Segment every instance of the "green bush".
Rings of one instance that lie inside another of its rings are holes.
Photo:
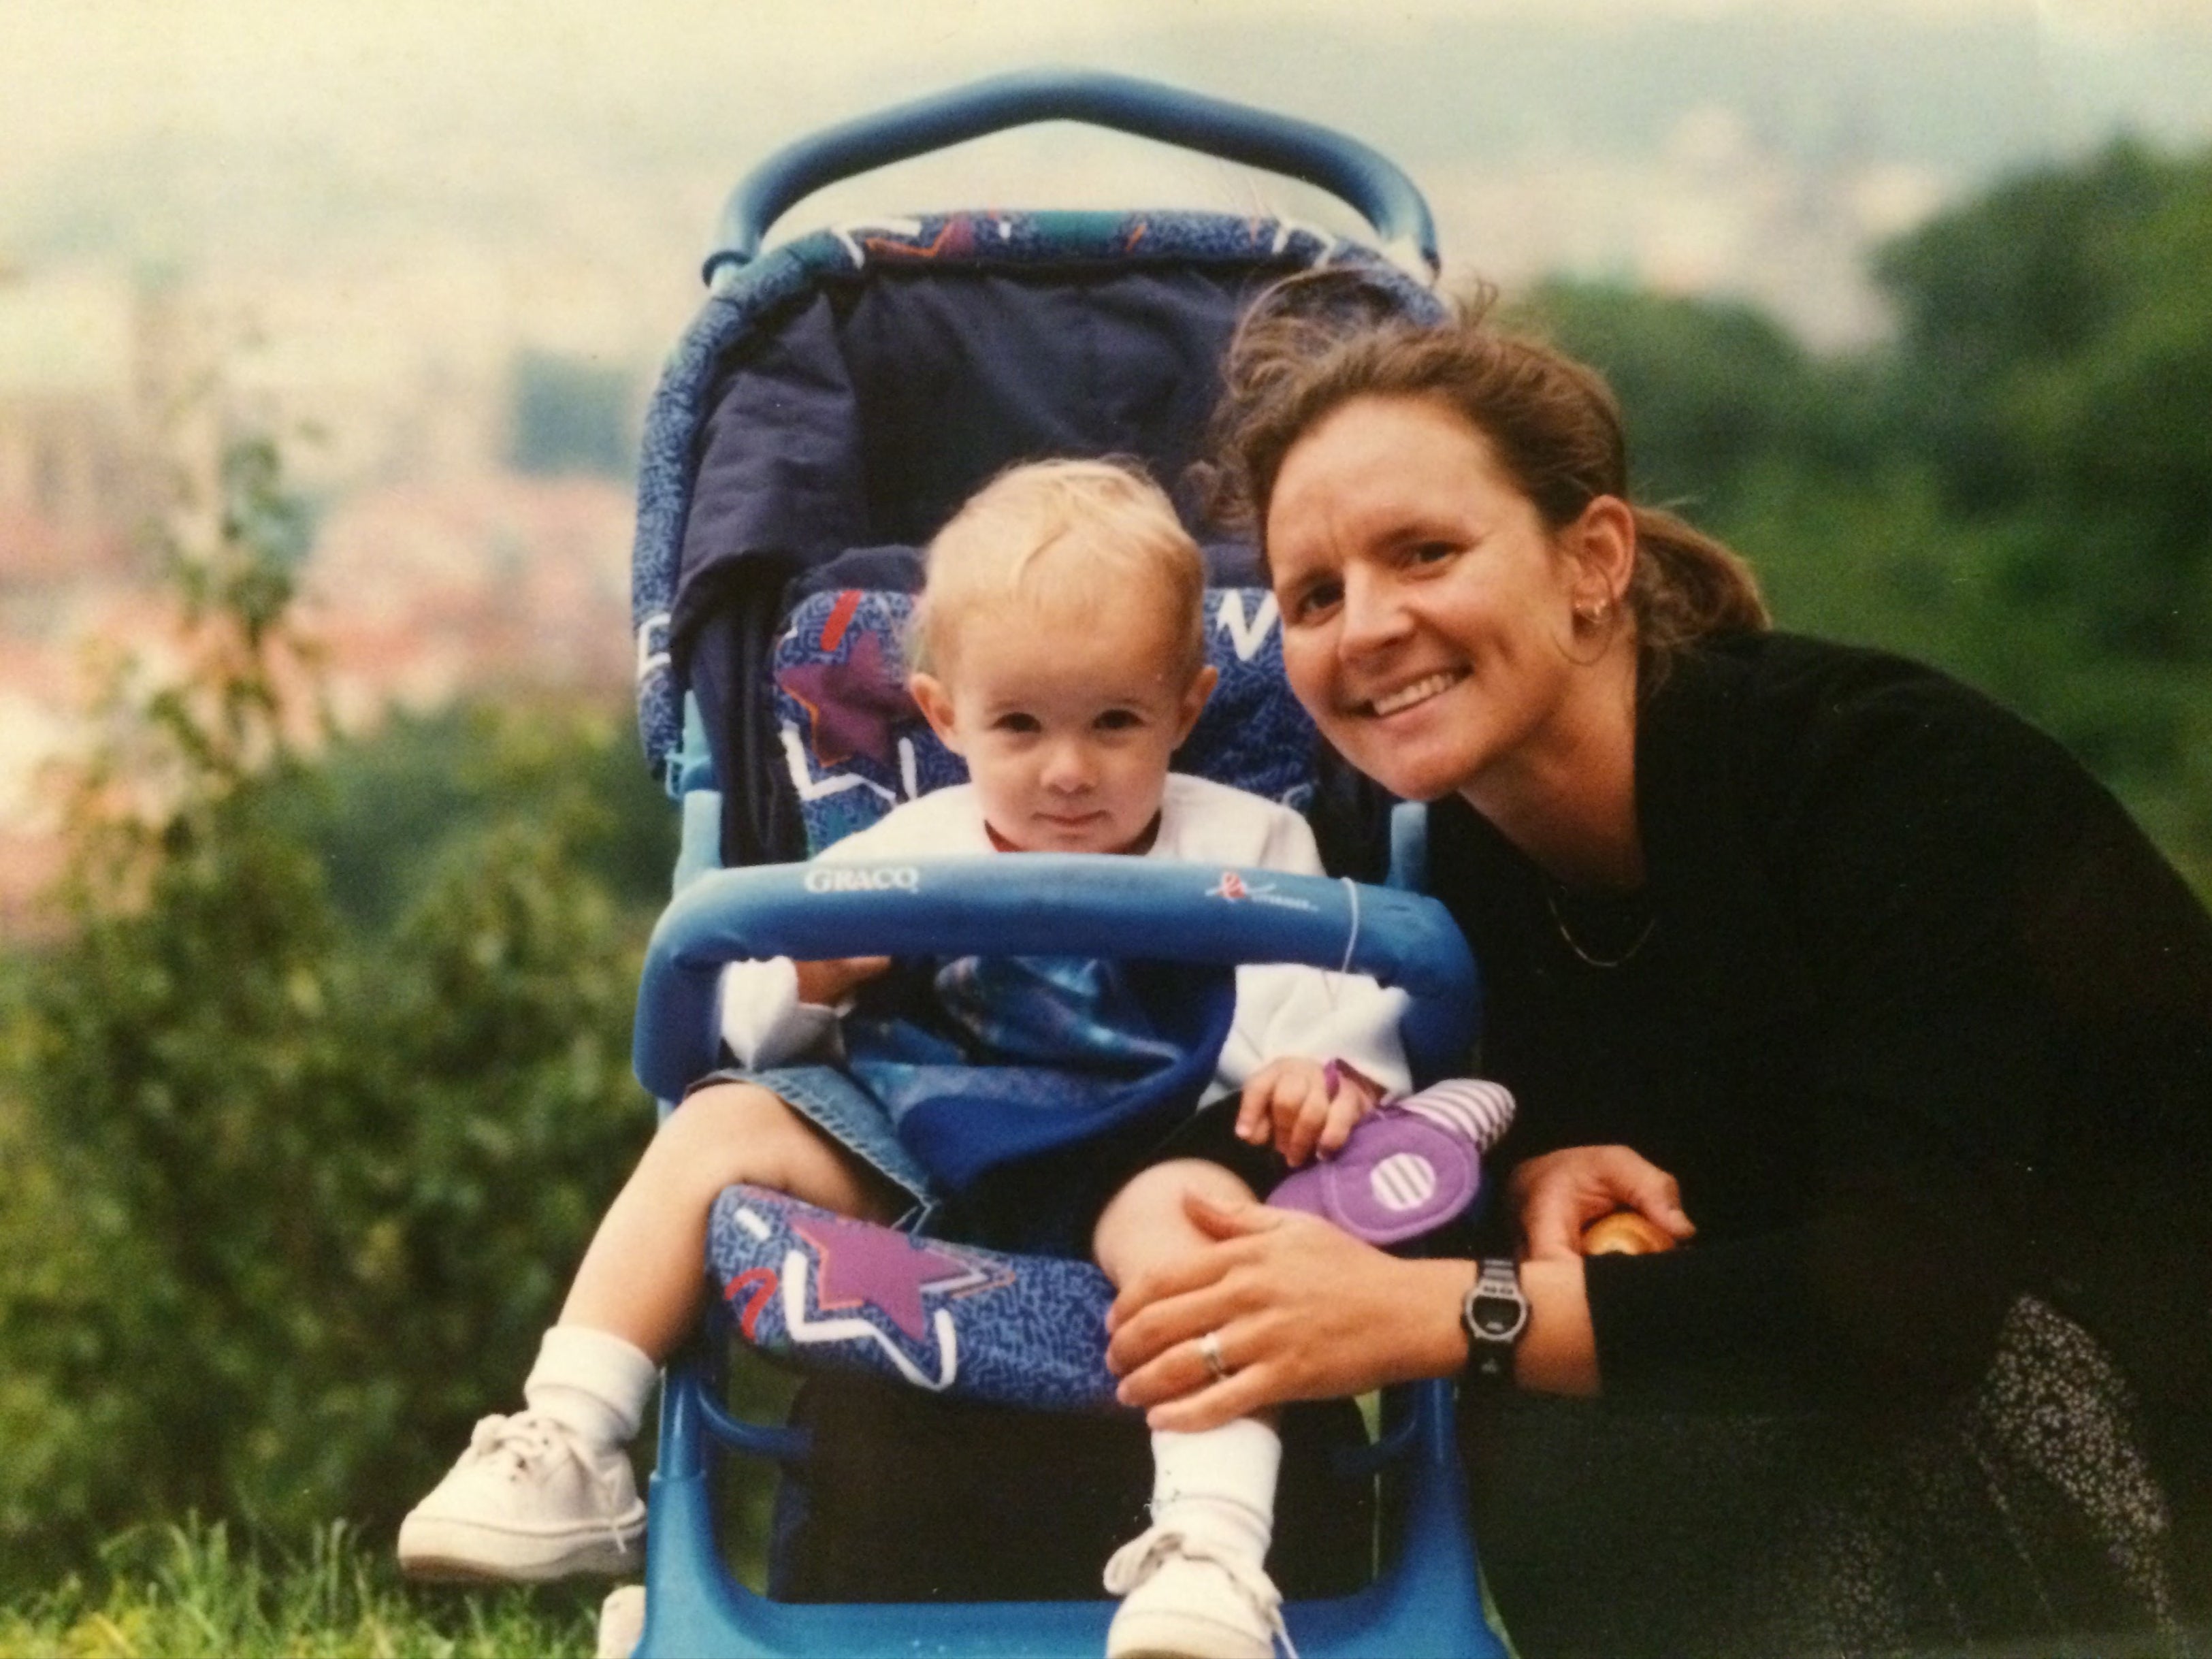
[[[46,1583],[125,1526],[198,1514],[250,1517],[289,1537],[341,1516],[381,1530],[434,1480],[483,1412],[507,1408],[592,1224],[651,1129],[651,1104],[628,1073],[629,1030],[651,894],[613,842],[640,810],[606,789],[617,768],[651,796],[621,722],[603,714],[546,708],[458,716],[354,745],[312,742],[312,660],[288,634],[289,552],[273,454],[259,447],[231,469],[223,537],[175,562],[185,678],[155,689],[119,677],[105,744],[78,790],[64,939],[9,969],[0,1066],[0,1578]],[[456,780],[454,823],[383,835],[404,793],[362,784],[434,770]],[[344,907],[332,893],[333,866],[377,901]],[[665,829],[643,839],[663,872],[672,852]]]
[[[2212,396],[2212,153],[2168,160],[2124,142],[2098,155],[2014,179],[1888,245],[1875,263],[1900,322],[1895,343],[1839,358],[1815,359],[1743,307],[1570,283],[1540,289],[1525,314],[1607,372],[1623,402],[1637,489],[1686,508],[1753,562],[1783,626],[1891,647],[1935,662],[1987,690],[2058,737],[2118,794],[2202,894],[2212,890],[2212,438],[2197,412]]]

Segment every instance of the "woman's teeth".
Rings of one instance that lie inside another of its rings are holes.
[[[1425,701],[1448,690],[1463,677],[1457,672],[1442,672],[1425,678],[1376,699],[1370,704],[1371,712],[1377,717],[1386,716]]]

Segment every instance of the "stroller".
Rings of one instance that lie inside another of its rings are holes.
[[[1439,908],[1419,896],[1420,813],[1403,807],[1390,820],[1390,887],[1104,857],[1024,854],[1018,882],[988,858],[832,881],[799,861],[896,804],[964,775],[903,700],[897,634],[921,572],[917,548],[975,488],[1012,460],[1050,455],[1133,454],[1170,484],[1189,523],[1200,515],[1182,489],[1219,386],[1216,368],[1242,305],[1270,280],[1322,264],[1357,267],[1392,307],[1433,317],[1434,237],[1419,194],[1387,160],[1326,130],[1125,78],[1078,72],[1010,76],[896,108],[805,139],[766,161],[732,196],[705,275],[710,297],[668,366],[648,417],[641,477],[634,599],[642,739],[683,816],[675,898],[653,938],[639,999],[635,1069],[665,1109],[716,1062],[719,967],[741,957],[992,951],[1293,961],[1368,973],[1410,994],[1404,1041],[1419,1081],[1464,1067],[1475,983],[1464,945]],[[817,1320],[795,1255],[733,1188],[710,1224],[709,1269],[725,1296],[700,1343],[668,1367],[652,1486],[642,1655],[1097,1655],[1112,1609],[1103,1601],[860,1599],[897,1576],[849,1572],[842,1587],[793,1564],[832,1503],[823,1489],[832,1410],[808,1428],[745,1424],[725,1409],[717,1358],[733,1337],[800,1356]],[[1061,118],[1087,121],[1309,179],[1357,206],[1382,237],[1382,253],[1291,223],[1203,213],[957,213],[835,225],[762,253],[762,233],[799,198],[841,177],[1012,125]],[[1355,1583],[1286,1605],[1287,1626],[1303,1654],[1497,1655],[1468,1529],[1446,1382],[1387,1393],[1377,1439],[1333,1449],[1320,1506],[1351,1527]],[[1283,684],[1278,617],[1249,546],[1209,544],[1208,653],[1222,679],[1176,766],[1304,807],[1317,789],[1316,734]],[[902,1397],[864,1380],[857,1425],[881,1426],[931,1392],[1048,1408],[1110,1411],[1101,1316],[1111,1291],[1089,1264],[1038,1261],[1035,1274],[1066,1302],[1064,1329],[1018,1352],[954,1346],[953,1314],[939,1306],[919,1346],[878,1322],[863,1349],[918,1389]],[[716,1540],[714,1466],[730,1453],[770,1460],[783,1473],[767,1597],[734,1582]],[[1281,902],[1238,904],[1249,878]],[[1304,1501],[1286,1474],[1285,1512]]]

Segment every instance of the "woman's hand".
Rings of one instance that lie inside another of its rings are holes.
[[[833,1008],[860,986],[887,972],[892,963],[889,957],[859,957],[793,963],[798,981],[798,1000],[802,1003]]]
[[[1515,1170],[1509,1188],[1528,1261],[1543,1261],[1579,1256],[1583,1231],[1590,1222],[1624,1206],[1637,1210],[1678,1242],[1690,1237],[1697,1230],[1680,1206],[1679,1186],[1673,1176],[1624,1145],[1567,1148],[1528,1160]]]
[[[1252,1075],[1243,1089],[1235,1131],[1241,1139],[1257,1146],[1271,1140],[1290,1166],[1298,1168],[1315,1152],[1326,1158],[1339,1151],[1358,1122],[1374,1109],[1377,1100],[1364,1079],[1346,1066],[1300,1057],[1283,1057],[1269,1062]]]
[[[1184,1206],[1193,1222],[1218,1243],[1181,1261],[1142,1273],[1122,1289],[1109,1315],[1109,1365],[1122,1379],[1118,1393],[1124,1403],[1146,1407],[1152,1428],[1193,1432],[1292,1401],[1354,1395],[1390,1382],[1456,1373],[1466,1362],[1466,1340],[1459,1324],[1460,1302],[1472,1273],[1466,1261],[1401,1260],[1375,1249],[1316,1217],[1249,1204],[1223,1207],[1193,1195]],[[1215,1377],[1200,1342],[1212,1333],[1225,1376]]]

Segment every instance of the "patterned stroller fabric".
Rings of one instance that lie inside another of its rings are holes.
[[[957,1387],[967,1398],[1063,1411],[1118,1411],[1105,1361],[1106,1332],[1101,1312],[1113,1294],[1103,1273],[1088,1261],[1008,1255],[906,1235],[849,1220],[775,1193],[734,1186],[717,1200],[709,1228],[709,1273],[744,1339],[765,1353],[792,1360],[817,1354],[831,1364],[939,1394]],[[962,1328],[980,1317],[991,1322],[991,1341],[963,1344]]]
[[[905,690],[902,642],[913,601],[907,592],[844,589],[811,595],[797,605],[770,658],[778,752],[797,802],[809,855],[877,820],[898,802],[966,779],[966,767],[931,733]],[[1310,716],[1283,691],[1280,631],[1275,599],[1265,589],[1226,587],[1206,596],[1206,654],[1220,678],[1193,734],[1176,757],[1176,767],[1304,810],[1312,796],[1316,737]]]
[[[971,491],[1011,461],[1049,455],[1127,455],[1145,463],[1171,491],[1223,586],[1257,586],[1257,563],[1247,545],[1208,540],[1194,468],[1218,386],[1217,366],[1243,305],[1268,281],[1322,263],[1356,267],[1408,315],[1440,315],[1441,301],[1377,256],[1304,228],[1216,214],[1042,214],[936,216],[823,231],[764,254],[712,298],[673,357],[649,417],[641,471],[634,589],[642,735],[650,761],[665,770],[682,743],[684,690],[695,693],[722,793],[722,861],[801,857],[879,789],[904,798],[894,620],[853,592],[893,597],[918,586],[921,546]],[[1261,595],[1246,592],[1212,600],[1217,666],[1229,652],[1257,670],[1273,617]],[[819,673],[775,658],[780,641],[805,639],[797,609],[815,594],[827,599],[812,622]],[[785,731],[796,728],[854,783],[829,787],[811,767],[801,783]],[[1243,704],[1222,697],[1217,729],[1237,732]],[[1271,769],[1261,791],[1280,799],[1297,784]],[[834,711],[825,728],[811,714],[826,678]],[[1275,756],[1311,737],[1286,731],[1265,741]],[[915,743],[915,783],[930,787],[923,744]],[[805,810],[830,794],[852,797],[812,816]]]

